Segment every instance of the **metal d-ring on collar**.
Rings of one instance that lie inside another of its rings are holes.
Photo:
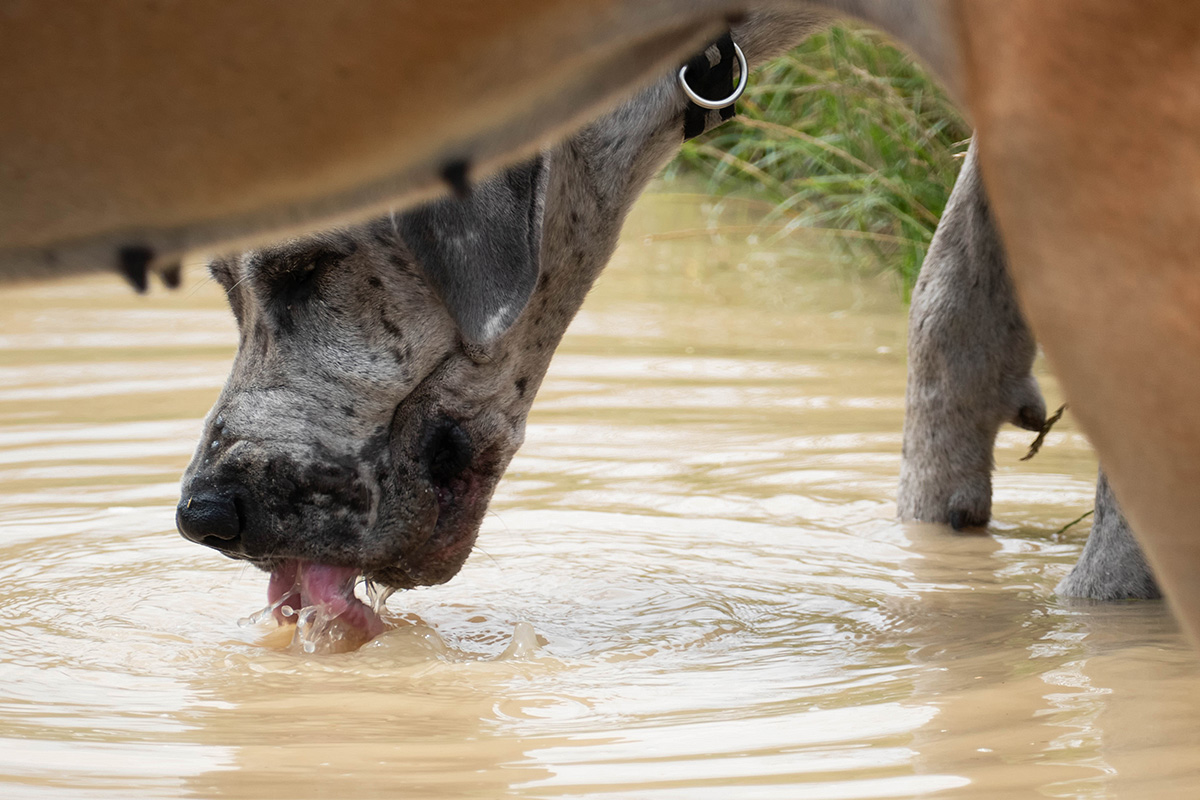
[[[696,93],[688,83],[685,77],[688,68],[686,64],[679,69],[678,80],[683,91],[692,102],[701,107],[712,110],[718,110],[731,106],[740,98],[746,87],[748,79],[748,71],[746,59],[738,44],[732,43],[733,49],[738,61],[740,74],[738,83],[732,94],[721,100],[711,100],[703,97]]]

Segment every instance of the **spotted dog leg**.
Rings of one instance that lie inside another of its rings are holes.
[[[1056,593],[1063,597],[1084,598],[1096,600],[1155,599],[1162,597],[1157,583],[1109,485],[1106,475],[1102,468],[1098,476],[1092,529],[1080,559],[1072,571],[1056,588]]]
[[[910,314],[908,392],[898,504],[901,519],[949,524],[956,529],[985,526],[990,519],[994,440],[1000,426],[1006,422],[1037,431],[1045,421],[1045,405],[1031,370],[1036,344],[1019,308],[1006,269],[1005,255],[988,208],[972,145],[915,287]],[[1160,597],[1156,582],[1101,470],[1098,481],[1092,532],[1076,569],[1056,587],[1061,596],[1105,600]]]
[[[1008,421],[1028,430],[1039,430],[1045,421],[1045,404],[1031,370],[1037,345],[1018,307],[1006,269],[1005,256],[984,193],[972,144],[915,286],[910,312],[908,382],[898,503],[900,519],[948,524],[957,529],[986,526],[990,518],[994,439],[1001,425]]]

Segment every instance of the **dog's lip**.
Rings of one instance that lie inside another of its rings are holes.
[[[338,617],[369,636],[375,636],[386,627],[376,612],[354,596],[354,582],[360,576],[391,588],[409,588],[443,583],[459,570],[473,549],[477,537],[480,502],[485,505],[489,475],[473,464],[449,481],[426,483],[431,503],[419,532],[409,530],[405,547],[379,552],[357,564],[321,562],[283,552],[256,557],[241,555],[269,574],[268,601],[276,620],[282,623],[296,620],[283,614],[285,605],[293,612],[312,605],[323,605],[327,617]]]
[[[427,561],[444,562],[452,560],[465,559],[474,546],[475,536],[468,534],[454,537],[451,541],[424,554],[423,559]]]
[[[388,628],[376,611],[357,598],[354,593],[355,582],[362,570],[356,568],[330,565],[290,558],[272,569],[268,586],[268,602],[278,622],[284,623],[283,606],[290,606],[293,611],[317,605],[328,618],[334,618],[365,635],[369,640]]]

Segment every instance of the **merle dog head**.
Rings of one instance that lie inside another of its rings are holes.
[[[184,477],[177,522],[183,535],[271,571],[297,561],[357,569],[396,588],[443,582],[456,573],[469,552],[494,485],[522,440],[525,415],[541,372],[526,378],[520,353],[509,353],[503,339],[529,298],[538,276],[546,170],[541,157],[477,186],[466,200],[448,200],[348,230],[317,235],[212,263],[211,272],[225,289],[240,329],[239,349],[228,383],[206,421],[206,432]]]
[[[183,535],[273,572],[273,598],[289,590],[298,564],[322,565],[319,577],[343,576],[351,569],[394,588],[439,583],[455,575],[469,553],[495,484],[522,440],[526,415],[556,345],[615,246],[624,216],[645,185],[682,143],[687,102],[672,73],[544,155],[476,186],[467,199],[446,201],[345,231],[313,236],[213,263],[211,272],[225,287],[242,339],[230,379],[206,422],[206,433],[185,476],[177,520]],[[752,61],[775,55],[824,21],[805,8],[790,13],[756,12],[733,35]],[[719,113],[705,114],[704,127],[720,124]]]

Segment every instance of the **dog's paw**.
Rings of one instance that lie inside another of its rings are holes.
[[[957,505],[952,501],[946,521],[956,532],[974,528],[986,528],[990,520],[990,508],[981,510],[977,507],[973,508],[966,505]]]
[[[935,474],[926,471],[922,474],[909,470],[902,473],[898,502],[900,520],[933,523],[947,525],[957,531],[986,527],[990,520],[991,502],[991,488],[990,473],[966,477],[962,473],[946,472]]]

